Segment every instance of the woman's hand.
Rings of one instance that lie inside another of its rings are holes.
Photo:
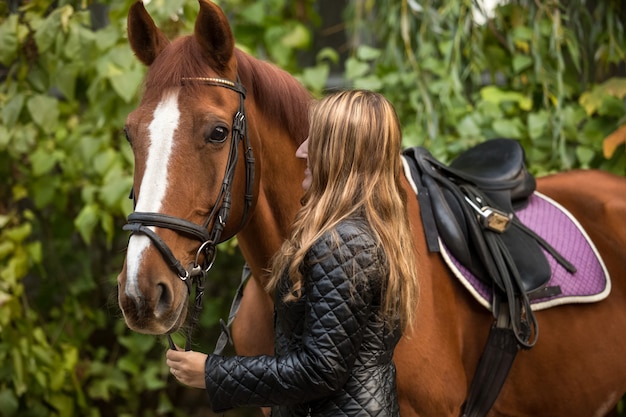
[[[169,349],[166,354],[166,365],[170,367],[170,371],[179,382],[192,387],[206,389],[205,374],[205,364],[207,355],[199,352],[189,351],[181,351]]]

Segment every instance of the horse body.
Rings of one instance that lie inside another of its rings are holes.
[[[211,209],[219,204],[219,189],[227,167],[228,141],[213,140],[224,128],[230,131],[239,100],[238,94],[225,88],[181,81],[208,78],[239,80],[247,89],[245,105],[248,134],[255,158],[253,200],[248,217],[242,207],[246,175],[243,159],[237,161],[234,173],[232,211],[221,238],[237,235],[240,248],[252,271],[253,279],[247,284],[233,330],[236,351],[241,355],[273,354],[273,306],[271,297],[264,290],[270,258],[289,234],[289,226],[299,206],[304,164],[293,155],[308,133],[309,94],[287,73],[235,49],[233,36],[222,12],[214,4],[201,0],[195,34],[169,43],[154,24],[140,2],[133,6],[129,15],[129,41],[139,59],[150,67],[141,104],[128,118],[126,129],[135,155],[135,178],[136,210],[159,212],[202,225]],[[490,416],[600,416],[608,414],[626,391],[626,230],[626,179],[600,172],[582,171],[539,178],[538,189],[563,204],[578,218],[596,245],[613,279],[612,293],[604,301],[586,305],[565,305],[536,313],[541,331],[539,343],[530,350],[520,352]],[[403,416],[459,416],[493,319],[492,314],[477,303],[452,276],[438,254],[429,253],[424,240],[418,204],[406,180],[412,226],[415,231],[420,280],[420,301],[414,330],[401,339],[394,356],[398,371],[398,388]],[[132,235],[125,264],[119,276],[119,304],[131,329],[150,334],[172,333],[182,324],[187,313],[188,289],[145,235]],[[151,226],[185,268],[193,263],[198,251],[198,242],[170,229]]]
[[[610,296],[598,303],[565,305],[537,312],[540,329],[540,340],[534,348],[519,353],[507,380],[491,412],[490,416],[604,416],[609,414],[626,390],[626,318],[625,312],[626,288],[624,277],[626,270],[626,230],[620,226],[626,218],[626,180],[607,173],[595,171],[572,171],[538,179],[538,190],[563,204],[578,220],[588,233],[602,256],[612,278],[612,290]],[[398,384],[403,416],[458,416],[484,345],[493,319],[490,312],[478,304],[450,273],[437,254],[428,253],[422,231],[417,203],[412,201],[409,207],[412,223],[417,230],[416,237],[421,290],[418,317],[414,332],[401,340],[394,357],[398,370]]]

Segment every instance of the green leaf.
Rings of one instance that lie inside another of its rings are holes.
[[[77,140],[77,148],[80,161],[90,165],[92,160],[101,149],[102,144],[102,140],[90,135],[86,134],[80,135],[80,140]]]
[[[363,76],[368,72],[370,67],[369,64],[359,61],[356,59],[351,57],[346,60],[345,65],[345,75],[347,79],[356,79]]]
[[[313,91],[319,92],[323,90],[326,84],[330,70],[329,66],[326,64],[319,64],[315,67],[306,67],[300,77],[301,82],[306,86]]]
[[[497,119],[503,117],[503,112],[498,103],[493,102],[489,101],[479,101],[477,104],[477,109],[479,110],[480,114],[484,115],[484,119],[490,120]]]
[[[526,55],[519,54],[515,54],[512,61],[513,69],[516,74],[520,73],[528,68],[532,66],[533,62],[532,58]]]
[[[316,58],[317,62],[320,63],[326,60],[327,60],[333,63],[338,63],[340,58],[339,54],[335,49],[328,47],[324,47],[317,53]]]
[[[88,385],[87,389],[89,397],[96,399],[101,399],[105,401],[110,401],[110,386],[109,388],[110,383],[108,379],[96,379]]]
[[[153,336],[138,333],[134,332],[130,332],[125,336],[120,336],[118,340],[119,340],[120,344],[127,348],[130,351],[139,353],[143,355],[150,351],[156,344],[156,338]]]
[[[94,38],[95,44],[98,50],[102,51],[106,51],[112,48],[117,42],[121,35],[117,28],[113,25],[109,25],[109,26],[97,31]]]
[[[594,158],[596,154],[594,150],[585,146],[576,146],[576,155],[583,168],[588,168],[591,162]]]
[[[79,360],[79,353],[77,347],[65,343],[62,347],[63,369],[64,369],[70,372],[74,371]]]
[[[2,109],[2,117],[3,123],[7,126],[14,126],[17,122],[21,112],[24,104],[25,98],[24,94],[18,93],[9,99],[4,105]]]
[[[284,24],[272,26],[265,31],[265,40],[268,50],[270,56],[275,63],[281,67],[285,67],[289,64],[289,60],[293,53],[293,47],[286,45],[284,39],[290,33],[290,28],[285,26]]]
[[[13,218],[13,216],[11,215],[4,214],[0,214],[0,231],[4,230],[4,229],[9,223]]]
[[[517,139],[521,139],[523,136],[523,129],[521,123],[518,118],[508,120],[504,119],[495,120],[492,126],[494,130],[499,136],[508,138]]]
[[[602,88],[606,93],[611,95],[617,98],[622,99],[626,96],[626,78],[613,77],[602,84]]]
[[[43,258],[43,252],[42,245],[40,241],[36,241],[27,245],[26,249],[30,260],[34,263],[41,263]]]
[[[155,6],[149,11],[157,16],[166,17],[172,19],[173,16],[177,16],[180,10],[183,6],[186,0],[156,0],[151,3],[150,6]]]
[[[90,243],[96,226],[97,226],[98,222],[99,207],[94,204],[90,204],[83,207],[74,221],[74,224],[84,241],[88,244]]]
[[[4,389],[0,391],[0,409],[6,417],[12,417],[16,415],[18,410],[19,404],[17,399],[15,395],[11,389]]]
[[[59,154],[56,152],[52,152],[44,146],[40,146],[30,155],[30,159],[32,170],[32,175],[39,177],[49,173],[54,167],[58,161]]]
[[[0,125],[0,151],[4,151],[7,147],[11,139],[11,134],[7,128],[4,125]]]
[[[242,9],[240,15],[243,20],[256,25],[261,25],[267,14],[265,11],[265,6],[264,2],[258,1],[259,2],[254,2],[250,5]]]
[[[59,176],[42,176],[31,181],[32,196],[37,208],[43,208],[52,203],[57,196],[57,193],[61,179]]]
[[[535,140],[541,137],[547,133],[548,125],[550,118],[549,114],[546,110],[535,113],[529,114],[528,119],[528,133],[531,139]]]
[[[59,115],[58,102],[54,98],[43,95],[36,95],[27,101],[27,107],[34,122],[46,132],[51,133],[54,131],[57,125]]]
[[[65,9],[69,8],[71,10],[71,6],[67,5],[61,8],[55,9],[45,18],[40,26],[36,30],[34,38],[36,42],[38,50],[40,54],[48,51],[54,43],[58,35],[59,36],[65,36],[61,30],[61,17],[63,14]]]
[[[85,184],[81,189],[81,197],[83,202],[89,204],[94,202],[95,200],[95,196],[99,191],[99,187],[98,187],[93,184]]]
[[[93,167],[97,173],[103,176],[107,173],[116,162],[118,160],[118,156],[114,149],[110,148],[95,155],[93,162]]]
[[[132,50],[126,46],[117,46],[108,53],[105,57],[105,62],[109,62],[120,68],[124,71],[130,67],[138,65],[136,59],[133,55]]]
[[[0,25],[0,63],[8,67],[16,59],[18,51],[18,39],[17,35],[19,14],[11,14]]]
[[[143,381],[147,390],[153,391],[167,387],[167,378],[162,377],[160,367],[156,366],[150,366],[142,375]]]
[[[103,211],[100,214],[100,225],[102,229],[105,233],[106,239],[107,244],[110,244],[113,240],[114,235],[116,230],[113,216],[109,212]]]
[[[74,406],[74,399],[70,396],[59,391],[54,391],[49,400],[51,406],[56,410],[60,410],[59,417],[71,417],[75,415]]]
[[[163,391],[159,395],[159,401],[157,409],[156,408],[157,415],[169,415],[173,414],[176,408],[168,397]]]
[[[39,365],[49,366],[53,365],[55,359],[55,352],[51,350],[49,346],[47,345],[42,346],[41,344],[34,344],[31,348],[31,353],[32,357],[36,359]]]
[[[362,77],[354,80],[354,87],[359,89],[363,89],[377,91],[382,88],[382,83],[379,77],[375,75],[369,75],[371,76]]]
[[[583,92],[580,97],[579,102],[585,109],[588,115],[592,115],[604,106],[605,106],[605,100],[611,96],[621,100],[626,96],[626,78],[618,78],[614,77],[601,84],[594,87],[589,91]]]
[[[142,70],[137,66],[136,66],[130,70],[123,73],[117,73],[109,76],[109,80],[116,93],[127,103],[131,102],[135,97],[144,75]]]
[[[31,151],[32,147],[35,145],[38,133],[38,131],[32,122],[24,125],[20,126],[20,129],[16,129],[12,132],[13,134],[13,139],[10,144],[10,147],[15,154],[25,154]]]
[[[356,55],[360,60],[367,61],[374,60],[379,58],[381,54],[381,50],[376,48],[371,47],[367,45],[361,45],[357,48]]]
[[[56,86],[67,100],[74,100],[75,96],[75,91],[76,81],[79,70],[77,66],[70,64],[68,64],[61,67],[56,74],[54,81],[55,86]]]
[[[581,72],[581,61],[582,63],[580,49],[578,44],[578,40],[575,33],[570,30],[565,30],[564,33],[565,43],[568,50],[571,56],[570,62],[572,62],[575,67],[577,71]]]
[[[0,240],[0,259],[4,259],[15,251],[16,245],[12,242],[6,240],[2,240],[1,242]]]
[[[32,86],[32,90],[43,94],[47,94],[50,88],[49,81],[50,75],[47,68],[38,66],[36,67],[30,67],[28,73],[27,77],[28,83]],[[50,67],[54,68],[55,64]]]
[[[505,91],[495,86],[488,86],[480,89],[480,94],[483,100],[499,104],[506,102],[511,102],[515,103],[523,110],[528,110],[532,109],[532,100],[521,93],[514,91]]]
[[[130,356],[126,356],[117,360],[116,365],[119,369],[124,371],[131,375],[138,375],[141,369],[139,364],[136,358]]]
[[[512,28],[510,32],[512,36],[513,40],[519,41],[518,40],[528,41],[532,40],[533,34],[532,28],[527,26],[520,25]]]
[[[12,377],[15,390],[15,393],[19,396],[23,395],[28,390],[27,385],[25,379],[26,376],[24,366],[24,359],[21,352],[20,347],[16,346],[11,349],[11,353],[13,369]]]
[[[307,28],[303,25],[299,23],[295,22],[289,25],[291,29],[283,36],[281,41],[284,46],[290,48],[305,48],[310,44],[311,40],[311,34]]]
[[[16,243],[20,243],[30,236],[32,232],[32,227],[30,223],[25,223],[18,226],[4,230],[3,233],[4,236],[11,241]]]
[[[94,43],[95,35],[93,31],[87,28],[75,24],[70,26],[68,36],[63,51],[64,55],[68,60],[73,61],[79,60],[90,53]]]
[[[466,115],[460,122],[457,127],[457,130],[462,137],[473,137],[481,135],[481,130],[478,124],[477,124],[473,115]]]
[[[614,96],[609,95],[602,98],[601,104],[597,111],[600,116],[611,116],[617,118],[623,116],[626,112],[623,100],[618,98]]]

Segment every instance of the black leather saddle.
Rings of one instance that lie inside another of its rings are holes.
[[[520,274],[525,292],[531,292],[539,288],[549,280],[551,271],[546,258],[536,240],[520,229],[512,226],[515,218],[514,209],[523,207],[530,195],[535,191],[536,183],[534,178],[525,168],[523,148],[515,140],[495,139],[480,144],[462,153],[448,167],[436,160],[426,149],[419,147],[411,148],[404,151],[413,170],[413,177],[423,184],[417,192],[428,195],[435,226],[431,224],[426,227],[426,232],[432,235],[436,232],[453,256],[478,278],[489,283],[494,282],[504,290],[497,271],[493,269],[494,262],[489,257],[489,249],[484,237],[484,233],[498,233],[508,249]],[[426,203],[422,197],[420,204]]]
[[[408,148],[403,152],[418,190],[418,197],[428,245],[431,251],[439,251],[438,237],[443,242],[450,253],[479,279],[495,286],[495,291],[500,293],[511,303],[517,304],[522,303],[516,315],[524,316],[523,311],[529,312],[528,295],[544,287],[551,277],[551,269],[542,248],[553,256],[568,269],[573,267],[557,253],[540,237],[523,225],[515,215],[515,210],[523,207],[536,187],[535,178],[526,170],[524,150],[516,140],[499,138],[484,142],[462,153],[447,166],[436,159],[423,147]]]

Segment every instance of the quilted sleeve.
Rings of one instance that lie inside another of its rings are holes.
[[[380,282],[383,262],[371,237],[352,227],[347,231],[340,231],[337,251],[336,241],[329,236],[324,237],[312,247],[305,260],[305,284],[303,296],[305,301],[305,323],[301,346],[282,356],[228,357],[209,355],[206,362],[205,378],[211,406],[217,412],[236,407],[286,405],[304,403],[332,393],[342,387],[350,373],[362,341],[363,330],[369,318],[373,295],[372,280]]]

